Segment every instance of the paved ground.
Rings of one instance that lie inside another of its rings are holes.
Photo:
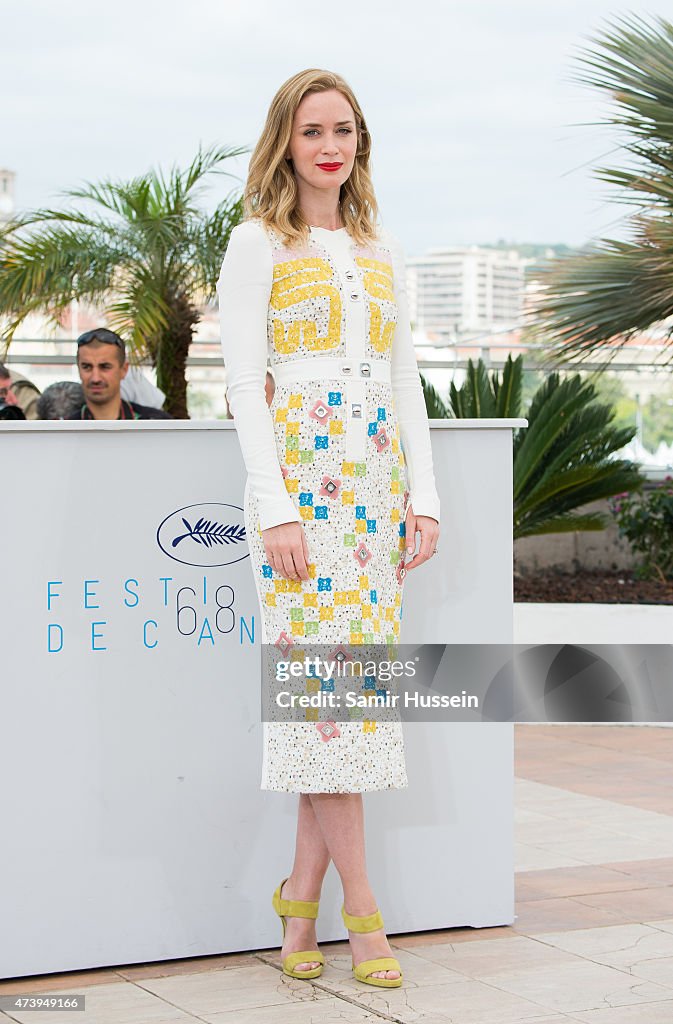
[[[86,1013],[0,1013],[0,1019],[39,1024],[43,1019],[62,1024],[188,1024],[365,1024],[566,1024],[672,1024],[673,1012],[673,730],[661,727],[516,725],[517,921],[512,927],[439,931],[390,937],[407,978],[399,990],[368,989],[351,978],[348,943],[322,945],[328,962],[323,977],[307,983],[282,976],[277,950],[45,976],[0,984],[0,992],[86,992]]]

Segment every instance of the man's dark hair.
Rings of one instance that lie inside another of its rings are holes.
[[[37,402],[37,415],[40,420],[51,420],[68,419],[81,408],[84,401],[84,393],[80,383],[73,381],[61,381],[49,385],[43,392]]]
[[[124,342],[121,337],[114,332],[106,328],[101,327],[86,332],[80,335],[76,341],[78,354],[77,359],[79,359],[79,350],[83,345],[96,344],[114,344],[119,350],[120,365],[123,365],[126,359],[126,351]]]
[[[10,377],[10,372],[6,366],[2,363],[0,363],[0,378],[6,379]]]

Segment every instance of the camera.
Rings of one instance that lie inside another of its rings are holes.
[[[26,420],[26,417],[23,411],[19,406],[6,403],[4,399],[0,398],[0,421],[21,420]]]

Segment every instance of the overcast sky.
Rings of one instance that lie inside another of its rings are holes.
[[[304,0],[192,0],[183,3],[112,0],[105,6],[93,0],[20,0],[5,17],[0,45],[0,164],[17,172],[17,206],[54,205],[60,189],[107,177],[129,177],[150,167],[189,163],[199,143],[254,146],[274,92],[291,74],[308,67],[324,67],[344,75],[360,101],[373,139],[373,178],[383,222],[402,239],[409,256],[436,245],[506,241],[580,244],[597,236],[626,237],[623,208],[609,201],[609,187],[591,176],[592,165],[620,161],[620,152],[606,155],[618,139],[587,123],[603,119],[610,107],[595,91],[571,81],[579,49],[621,15],[666,13],[660,0],[655,8],[634,2],[625,8],[600,0],[476,0],[471,4],[432,0],[402,3],[361,0],[317,3]],[[231,162],[240,180],[213,179],[213,201],[244,182],[248,157]]]

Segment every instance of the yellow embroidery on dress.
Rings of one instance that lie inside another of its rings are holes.
[[[363,277],[364,284],[367,291],[371,296],[394,303],[393,278],[392,266],[385,262],[361,257],[357,257],[355,262],[365,270]]]
[[[357,257],[355,262],[364,269],[363,282],[367,293],[379,302],[369,302],[370,324],[370,341],[375,351],[384,353],[390,350],[395,326],[395,319],[389,319],[383,324],[381,301],[394,304],[395,300],[393,285],[393,270],[390,264],[379,260]]]
[[[318,256],[285,261],[275,264],[273,274],[274,280],[270,297],[270,306],[280,312],[313,297],[326,297],[329,301],[329,311],[327,333],[324,337],[318,336],[315,315],[308,319],[296,319],[286,324],[283,319],[273,319],[273,343],[276,351],[283,354],[295,353],[302,341],[309,351],[321,351],[333,349],[341,343],[341,318],[342,306],[339,288],[327,283],[333,279],[332,269],[328,261]]]
[[[373,348],[378,352],[385,353],[391,349],[393,334],[395,327],[395,320],[389,320],[382,326],[381,308],[373,302],[369,304],[370,316],[370,340]]]

